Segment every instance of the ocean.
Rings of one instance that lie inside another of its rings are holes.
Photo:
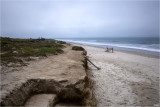
[[[113,48],[117,50],[124,50],[137,52],[142,53],[149,55],[159,56],[160,54],[160,47],[159,38],[145,37],[136,37],[132,38],[122,37],[124,38],[120,37],[122,38],[66,38],[56,39],[59,40],[65,41],[67,42],[80,44],[85,45],[101,47],[106,48],[106,47]]]

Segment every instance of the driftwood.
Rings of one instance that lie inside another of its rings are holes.
[[[91,64],[97,68],[97,70],[98,70],[102,69],[98,67],[90,61],[88,57],[85,58],[91,63]]]

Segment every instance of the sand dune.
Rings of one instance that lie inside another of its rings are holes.
[[[2,66],[1,75],[1,93],[0,93],[2,98],[1,103],[1,105],[6,106],[20,106],[24,105],[29,107],[37,106],[35,107],[41,106],[45,107],[52,106],[67,106],[68,104],[73,106],[82,105],[96,105],[96,103],[92,94],[91,82],[87,73],[85,56],[83,51],[78,51],[72,50],[72,46],[65,45],[65,48],[63,48],[63,53],[56,55],[48,55],[47,57],[43,58],[44,57],[39,57],[35,60],[28,62],[28,66],[12,67]]]

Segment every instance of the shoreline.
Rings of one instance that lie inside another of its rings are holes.
[[[159,58],[160,54],[159,45],[158,46],[157,42],[154,42],[147,39],[144,44],[142,44],[136,41],[136,40],[140,40],[143,41],[140,39],[135,39],[130,43],[128,40],[128,44],[123,43],[122,39],[118,40],[116,38],[114,39],[106,38],[106,43],[103,41],[105,41],[105,37],[104,40],[102,38],[98,39],[92,39],[94,38],[88,39],[82,39],[84,38],[78,39],[74,39],[74,38],[72,39],[56,39],[58,40],[67,41],[65,42],[79,44],[83,45],[92,46],[107,48],[105,47],[108,47],[113,48],[117,50],[124,50],[133,52],[142,53],[148,55],[158,56]],[[118,41],[118,44],[113,42],[114,41]],[[124,41],[126,40],[124,37]],[[107,40],[109,41],[108,43]],[[145,44],[148,43],[150,44]],[[96,41],[98,42],[95,42]]]
[[[132,51],[126,50],[114,49],[114,51],[125,53],[133,54],[136,55],[148,57],[160,59],[160,56],[150,55],[152,54],[147,54],[140,52]],[[81,47],[86,46],[93,47],[103,49],[107,49],[103,47],[94,46],[81,44],[76,43],[66,42],[74,45],[83,46]]]

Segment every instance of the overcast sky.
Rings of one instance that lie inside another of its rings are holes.
[[[52,38],[75,37],[138,37],[159,37],[159,0],[1,0],[1,36],[13,37],[22,38],[34,38],[41,37]]]

